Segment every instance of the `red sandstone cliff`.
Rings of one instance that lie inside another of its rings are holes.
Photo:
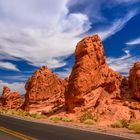
[[[64,92],[66,83],[67,82],[62,80],[57,76],[50,70],[47,67],[43,66],[43,67],[35,72],[31,78],[29,78],[25,86],[26,92],[25,98],[25,102],[23,106],[26,110],[42,112],[43,111],[48,112],[56,108],[63,106],[64,102]]]
[[[98,35],[95,35],[91,37],[88,37],[79,42],[77,45],[75,53],[75,58],[76,60],[72,70],[72,72],[69,79],[68,86],[65,93],[66,107],[68,111],[72,110],[74,107],[79,106],[86,106],[89,102],[86,97],[87,94],[91,93],[91,100],[94,95],[92,92],[99,88],[101,89],[108,94],[113,98],[120,98],[121,96],[121,90],[120,88],[122,81],[124,78],[123,76],[109,68],[109,67],[106,62],[106,59],[104,51],[101,40]]]
[[[130,72],[130,76],[129,80],[118,73],[113,70],[107,65],[103,47],[100,38],[96,35],[89,37],[85,38],[77,44],[75,55],[76,60],[72,70],[72,72],[69,78],[68,85],[65,92],[65,107],[67,111],[72,112],[74,111],[75,116],[80,116],[84,110],[90,111],[94,116],[98,116],[98,123],[101,125],[108,125],[115,121],[123,119],[128,120],[135,120],[140,121],[140,102],[131,98],[131,91],[132,88],[133,93],[135,97],[139,98],[139,63],[135,64],[134,68]],[[129,87],[129,82],[131,88],[131,89]]]

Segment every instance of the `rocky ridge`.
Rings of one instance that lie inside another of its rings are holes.
[[[98,118],[98,125],[108,125],[117,120],[123,119],[128,120],[140,121],[140,80],[140,62],[135,63],[130,71],[129,78],[125,77],[111,69],[107,64],[102,42],[98,35],[92,35],[94,36],[87,37],[82,40],[77,44],[75,52],[75,63],[72,69],[70,76],[64,80],[61,79],[50,70],[44,66],[35,72],[32,77],[29,78],[25,86],[26,91],[24,104],[22,105],[22,109],[31,112],[39,112],[45,114],[49,114],[53,115],[54,113],[60,116],[72,117],[78,120],[85,110],[91,113]],[[8,89],[6,89],[6,93],[9,93]],[[0,105],[3,106],[3,104]]]
[[[67,81],[62,80],[57,76],[50,70],[45,66],[43,66],[33,74],[33,76],[29,78],[25,86],[26,92],[25,98],[25,102],[23,106],[24,109],[29,111],[42,112],[42,111],[47,113],[56,108],[61,107],[64,105],[64,93],[66,82]]]

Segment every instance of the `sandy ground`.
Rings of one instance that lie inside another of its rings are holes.
[[[35,122],[54,125],[65,127],[76,128],[74,129],[79,129],[83,130],[88,131],[99,133],[104,133],[108,135],[114,135],[124,137],[131,138],[135,140],[140,140],[140,134],[136,134],[134,131],[126,129],[127,128],[115,128],[107,127],[103,127],[96,125],[87,125],[82,123],[74,122],[64,122],[60,121],[56,123],[55,123],[48,118],[46,119],[36,119],[23,117],[17,116],[13,115],[15,116],[12,116],[13,117],[24,120]],[[11,116],[12,115],[5,115],[7,116]]]
[[[140,134],[136,134],[134,131],[130,130],[129,130],[126,128],[119,128],[103,127],[95,125],[87,125],[82,123],[68,122],[61,122],[55,123],[49,120],[39,120],[39,121],[51,124],[59,125],[63,126],[68,127],[79,129],[86,130],[84,131],[89,131],[101,133],[105,133],[111,135],[115,135],[125,137],[132,138],[136,140],[140,140]]]

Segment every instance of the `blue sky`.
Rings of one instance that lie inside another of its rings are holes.
[[[129,71],[129,70],[135,61],[139,61],[140,55],[140,1],[138,0],[64,0],[26,0],[22,1],[16,0],[0,0],[0,91],[3,85],[7,85],[13,89],[11,90],[17,90],[24,93],[24,85],[29,76],[31,76],[34,71],[43,65],[46,65],[61,77],[63,78],[68,76],[71,70],[71,68],[74,62],[74,52],[77,42],[81,40],[83,37],[94,34],[98,34],[102,38],[107,59],[108,64],[115,70],[127,76]]]

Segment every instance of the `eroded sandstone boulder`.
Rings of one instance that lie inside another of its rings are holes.
[[[129,76],[129,85],[131,90],[132,96],[133,96],[138,99],[140,100],[140,62],[136,62],[130,71]]]
[[[19,92],[11,92],[10,87],[9,89],[6,85],[5,87],[4,85],[2,94],[0,98],[0,103],[3,108],[12,109],[16,109],[20,108],[21,104],[21,96]]]
[[[83,40],[78,43],[75,52],[75,63],[73,67],[72,72],[69,78],[68,85],[65,94],[65,100],[66,110],[71,111],[75,107],[84,105],[88,104],[88,98],[85,97],[89,94],[94,101],[94,96],[93,91],[99,88],[101,88],[108,94],[110,98],[121,98],[121,84],[124,77],[122,76],[118,73],[114,71],[107,65],[104,51],[101,40],[98,35],[94,35],[94,36],[84,38]],[[97,92],[102,92],[101,89]]]
[[[67,81],[65,79],[64,81],[62,80],[50,70],[45,66],[42,67],[34,73],[32,77],[28,79],[28,80],[25,86],[26,92],[25,98],[25,102],[23,106],[24,109],[28,110],[34,112],[32,111],[39,112],[47,112],[51,111],[56,108],[63,106],[64,102],[64,94],[65,86],[67,85]]]

